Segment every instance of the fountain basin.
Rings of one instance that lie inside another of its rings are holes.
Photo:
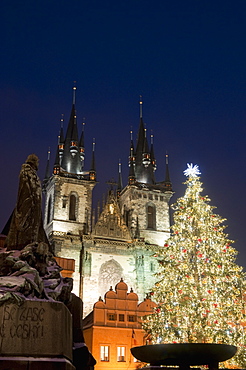
[[[131,352],[134,357],[143,362],[145,362],[155,366],[164,365],[182,365],[186,364],[191,366],[198,365],[203,365],[221,362],[225,361],[234,356],[237,350],[236,346],[224,344],[204,343],[174,343],[170,344],[159,344],[139,346],[131,348]]]

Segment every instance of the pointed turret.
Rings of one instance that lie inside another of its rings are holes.
[[[47,181],[49,179],[50,175],[50,147],[48,150],[47,161],[45,173],[44,181]]]
[[[57,175],[58,174],[60,173],[60,168],[61,170],[60,163],[60,148],[59,150],[60,142],[60,136],[58,136],[58,141],[56,155],[55,162],[53,168],[53,174]]]
[[[133,133],[131,129],[130,133],[131,137],[130,146],[129,161],[128,163],[130,168],[131,163],[132,161],[134,166],[135,164],[135,154],[134,150],[133,137]]]
[[[50,177],[50,148],[48,149],[47,162],[45,171],[45,175],[42,183],[42,188],[45,193],[46,189],[46,185]]]
[[[157,167],[156,165],[156,161],[154,153],[153,137],[153,134],[151,134],[151,144],[150,155],[151,163],[153,167],[154,172],[155,171]]]
[[[73,90],[73,102],[69,122],[64,142],[64,150],[62,158],[61,165],[62,169],[73,174],[77,174],[81,172],[81,165],[80,156],[78,148],[78,135],[77,120],[75,106],[75,96],[76,88],[74,85]]]
[[[151,162],[149,149],[148,145],[147,136],[147,130],[145,127],[144,132],[144,141],[142,157],[142,162],[144,166],[144,167],[148,167],[149,166]]]
[[[64,144],[65,142],[64,137],[63,126],[64,120],[64,116],[63,113],[60,121],[60,132],[58,145],[59,147],[59,163],[60,165],[62,160],[64,149]]]
[[[96,176],[95,159],[95,139],[93,139],[93,146],[92,153],[91,168],[89,172],[89,179],[92,181],[96,181]]]
[[[118,178],[117,193],[117,197],[119,197],[120,193],[123,188],[122,174],[121,171],[121,161],[119,160],[118,174]]]
[[[134,165],[133,161],[131,161],[129,171],[128,180],[128,184],[131,185],[135,184],[136,180]]]
[[[83,122],[82,125],[82,131],[79,144],[79,148],[81,164],[81,171],[83,170],[84,164],[85,155],[84,138],[84,130],[85,122]]]
[[[164,183],[165,189],[167,191],[172,191],[172,184],[170,179],[169,170],[168,155],[167,153],[166,156],[166,171]]]

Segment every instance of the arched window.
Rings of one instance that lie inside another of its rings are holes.
[[[72,194],[71,194],[69,198],[69,220],[76,221],[76,213],[77,199],[76,195]]]
[[[124,209],[124,215],[123,215],[126,226],[127,226],[129,227],[131,223],[131,211],[125,208]]]
[[[52,200],[50,195],[48,202],[47,215],[47,224],[48,224],[50,223],[52,219],[52,215],[51,202]]]
[[[155,207],[152,205],[147,205],[147,228],[150,229],[155,229],[155,216],[156,218]]]

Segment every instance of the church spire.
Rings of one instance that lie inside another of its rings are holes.
[[[142,100],[142,96],[140,96],[140,120],[136,147],[135,158],[135,171],[136,181],[141,183],[150,184],[155,184],[154,173],[153,167],[151,163],[151,155],[149,149],[147,137],[147,131],[144,125],[143,116],[143,112],[142,108],[143,104]]]
[[[168,155],[166,152],[166,171],[164,184],[166,192],[167,191],[172,191],[172,184],[170,179],[169,170]]]
[[[64,151],[62,157],[61,166],[63,170],[70,173],[77,174],[81,172],[81,167],[80,154],[78,148],[78,136],[77,119],[75,106],[76,90],[76,85],[73,88],[73,94],[72,107],[70,117],[66,134],[64,142]]]
[[[60,136],[58,136],[58,141],[56,153],[55,162],[53,168],[53,174],[59,174],[60,172],[60,152],[59,148],[60,144],[59,146],[60,140]]]
[[[142,100],[142,96],[140,94],[140,99],[139,103],[140,107],[140,120],[143,116],[143,110],[142,112],[143,107],[142,104],[143,104]]]
[[[89,179],[92,181],[96,181],[96,176],[95,159],[95,137],[93,140],[92,151],[91,168],[89,172]]]
[[[134,165],[133,161],[131,161],[130,164],[128,179],[128,184],[131,185],[135,184],[136,180]]]
[[[60,165],[62,160],[64,149],[64,140],[65,142],[64,137],[63,127],[64,119],[64,115],[62,114],[60,121],[60,132],[58,145],[59,149],[58,147],[59,155],[59,163]]]
[[[130,147],[129,160],[128,164],[130,168],[131,163],[132,161],[134,165],[135,163],[135,154],[134,150],[133,137],[133,133],[131,129],[130,133],[131,137],[130,142]]]
[[[118,170],[118,179],[117,194],[118,198],[119,196],[119,195],[121,191],[123,188],[122,176],[121,169],[121,162],[119,159]]]
[[[153,134],[151,134],[151,144],[150,153],[150,157],[151,163],[153,167],[154,172],[155,171],[157,167],[156,165],[156,161],[154,153],[154,149],[153,138]]]
[[[76,92],[77,88],[76,85],[76,81],[74,81],[73,92],[73,105],[75,105],[76,101]]]
[[[84,138],[84,132],[85,122],[82,122],[82,131],[79,143],[80,158],[81,162],[81,170],[83,170],[85,155]]]
[[[47,161],[45,175],[45,179],[48,179],[50,176],[50,147],[48,150],[47,157]]]
[[[48,149],[47,160],[45,172],[45,175],[43,181],[43,190],[45,191],[46,186],[45,188],[45,186],[48,181],[50,177],[50,148]]]

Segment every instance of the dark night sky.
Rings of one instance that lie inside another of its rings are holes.
[[[39,177],[43,178],[45,170],[47,151],[50,145],[53,164],[61,113],[65,114],[66,125],[71,110],[73,81],[77,80],[77,116],[80,124],[85,116],[86,154],[85,170],[90,167],[92,140],[96,137],[96,160],[98,184],[96,188],[96,198],[108,189],[105,181],[117,176],[118,161],[121,157],[125,184],[128,173],[127,166],[131,125],[136,136],[139,120],[139,94],[143,96],[143,116],[149,133],[153,130],[158,169],[156,175],[158,182],[164,179],[164,158],[167,150],[169,154],[170,173],[175,193],[173,200],[184,194],[184,171],[188,161],[199,165],[205,193],[211,198],[211,204],[217,207],[216,212],[227,219],[227,231],[239,250],[238,263],[246,267],[245,226],[245,183],[246,179],[245,162],[246,106],[246,1],[207,1],[126,0],[122,1],[74,0],[30,1],[2,0],[0,6],[0,26],[1,30],[0,55],[0,98],[1,144],[0,171],[1,175],[0,210],[0,227],[3,227],[16,202],[19,170],[27,155],[33,152],[40,157]]]

